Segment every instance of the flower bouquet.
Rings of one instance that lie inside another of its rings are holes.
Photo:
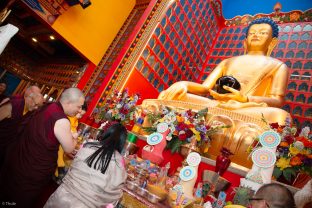
[[[293,185],[295,179],[299,173],[309,175],[311,178],[312,174],[312,143],[310,131],[310,127],[304,127],[301,131],[296,128],[291,126],[289,122],[286,122],[286,125],[282,126],[277,123],[268,124],[268,129],[276,132],[281,136],[281,141],[276,150],[276,161],[273,173],[274,178],[280,181],[288,184]],[[260,145],[259,138],[256,138],[254,144],[249,148],[248,152],[251,152]]]
[[[280,126],[276,124],[269,125],[280,134],[282,139],[277,149],[277,161],[274,169],[273,176],[277,179],[282,176],[290,183],[292,179],[296,177],[298,173],[304,173],[312,176],[312,142],[310,132],[310,128],[308,127],[303,128],[300,133],[295,127],[285,126]]]
[[[124,91],[117,92],[119,91],[114,91],[114,92],[99,109],[99,113],[98,118],[103,121],[117,121],[125,125],[129,124],[135,120],[136,104],[138,101],[140,97],[138,94],[135,94],[130,96],[127,89],[122,90]]]
[[[148,133],[152,133],[156,131],[157,124],[164,122],[168,124],[170,131],[167,137],[167,144],[166,148],[171,150],[172,153],[179,152],[181,145],[189,143],[193,140],[196,140],[197,146],[209,145],[210,141],[209,136],[217,132],[222,128],[228,127],[223,125],[209,126],[205,120],[208,112],[207,108],[201,110],[197,112],[191,110],[181,111],[176,111],[176,110],[161,106],[161,110],[157,113],[147,113],[147,117],[149,121],[152,125],[149,127],[144,127],[144,130]]]

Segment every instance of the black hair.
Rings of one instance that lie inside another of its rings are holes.
[[[86,100],[82,106],[82,110],[87,111],[88,107]]]
[[[116,149],[120,154],[123,149],[127,136],[127,131],[125,127],[121,124],[120,123],[116,123],[111,126],[104,132],[98,137],[100,145],[100,147],[91,155],[85,160],[88,166],[101,171],[104,175],[106,171],[113,155]],[[98,147],[98,143],[90,143],[92,142],[85,144],[85,146],[89,146]]]
[[[3,78],[1,78],[0,81],[0,83],[3,83],[7,85],[7,81]]]
[[[289,189],[282,185],[277,183],[269,183],[271,184],[266,184],[260,187],[260,188],[255,195],[255,198],[262,198],[268,203],[270,207],[275,208],[296,208],[295,203],[293,195],[290,191]],[[272,196],[272,193],[276,193],[274,194]]]
[[[267,18],[260,18],[253,20],[248,26],[246,32],[246,38],[248,35],[248,33],[251,26],[255,24],[269,24],[271,26],[272,30],[272,37],[278,38],[279,33],[279,29],[277,24],[271,19]]]

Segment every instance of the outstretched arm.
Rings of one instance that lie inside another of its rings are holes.
[[[64,151],[64,152],[69,153],[73,152],[77,143],[77,142],[74,138],[71,132],[70,125],[70,123],[68,119],[63,118],[56,121],[54,128],[54,132],[56,137],[60,143]]]
[[[213,88],[215,84],[217,79],[222,76],[222,74],[224,66],[225,61],[223,61],[217,66],[205,81],[201,84],[193,82],[186,81],[182,81],[175,83],[172,85],[166,90],[160,93],[158,99],[165,100],[180,100],[187,96],[185,94],[189,93],[197,95],[202,95],[204,96],[208,94],[209,90]]]
[[[201,84],[196,83],[187,81],[182,81],[175,83],[172,85],[166,90],[160,93],[160,94],[158,97],[158,99],[165,100],[180,100],[184,98],[188,92],[194,94],[200,95],[204,95],[208,93],[208,88]]]

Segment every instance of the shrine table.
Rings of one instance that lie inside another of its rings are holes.
[[[155,204],[148,201],[147,198],[145,198],[130,190],[125,187],[124,189],[123,187],[123,196],[121,202],[120,202],[118,207],[121,208],[125,207],[128,208],[165,208],[170,207],[170,206],[160,203],[155,203]]]
[[[240,186],[240,179],[245,177],[250,169],[242,166],[235,163],[231,163],[228,169],[222,177],[226,179],[231,183],[230,187],[226,191],[227,196],[226,199],[227,201],[231,201],[235,194],[235,188]],[[164,161],[159,166],[165,166],[169,161],[170,163],[169,175],[173,175],[177,170],[177,168],[182,166],[184,158],[178,153],[171,154],[170,150],[164,150],[163,155]],[[214,170],[215,168],[216,161],[206,157],[201,156],[201,162],[198,169],[198,176],[197,181],[195,187],[198,182],[202,181],[202,174],[204,170]],[[131,132],[129,133],[135,134],[138,138],[136,144],[139,149],[137,153],[141,157],[142,148],[147,144],[145,136],[139,135]],[[285,184],[282,185],[286,186],[293,194],[299,189]],[[275,181],[271,181],[274,183],[280,183]]]
[[[223,177],[228,180],[231,184],[231,186],[227,189],[226,194],[227,192],[227,196],[226,200],[232,200],[235,194],[234,189],[235,191],[235,187],[238,187],[240,183],[240,179],[245,177],[249,169],[231,162],[230,168],[229,166],[228,170],[224,173]],[[165,150],[163,151],[163,155],[164,161],[159,165],[161,166],[165,166],[169,161],[170,163],[169,175],[173,175],[177,170],[177,168],[182,166],[182,163],[184,159],[179,153],[176,153],[172,154],[170,150]],[[214,170],[215,168],[215,161],[209,158],[203,157],[202,156],[202,161],[199,166],[198,171],[198,175],[197,182],[202,181],[202,174],[204,170]],[[145,145],[147,145],[146,138],[145,136],[139,135],[136,134],[132,132],[129,133],[135,134],[138,137],[138,139],[136,143],[139,149],[137,153],[138,156],[141,157],[142,150]]]

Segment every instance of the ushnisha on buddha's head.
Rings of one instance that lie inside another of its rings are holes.
[[[277,44],[278,40],[278,36],[279,30],[277,24],[272,20],[268,18],[258,18],[260,19],[253,20],[249,25],[247,28],[246,35],[246,39],[244,43],[245,50],[247,50],[249,54],[258,53],[264,53],[269,56],[274,48]]]

